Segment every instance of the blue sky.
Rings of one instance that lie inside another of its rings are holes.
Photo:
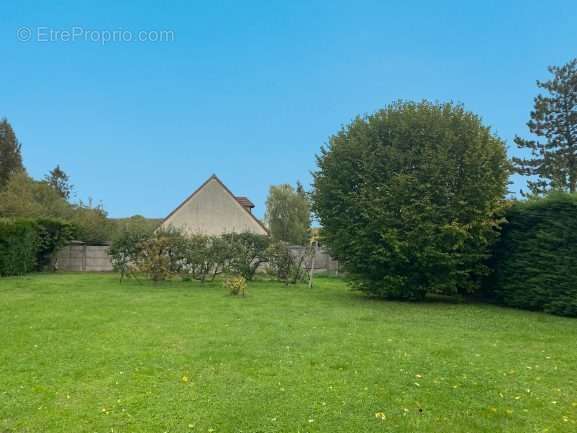
[[[510,145],[515,134],[526,134],[526,123],[536,91],[535,80],[548,78],[547,65],[562,64],[577,55],[577,4],[573,1],[417,1],[389,2],[381,1],[145,2],[104,1],[92,2],[65,1],[35,2],[20,1],[4,4],[0,13],[1,92],[0,115],[10,119],[23,146],[24,162],[31,176],[40,178],[58,163],[70,174],[79,198],[100,200],[113,218],[137,214],[161,218],[214,172],[238,195],[248,195],[257,204],[256,215],[262,216],[269,185],[300,181],[308,186],[317,151],[330,135],[358,114],[370,113],[397,99],[454,100],[480,115]],[[82,38],[104,38],[103,32],[146,32],[163,30],[173,32],[172,42],[91,41]],[[76,39],[67,41],[53,32],[76,29]],[[31,31],[31,40],[22,43],[17,37],[22,26]],[[46,40],[48,31],[53,31],[52,41]]]

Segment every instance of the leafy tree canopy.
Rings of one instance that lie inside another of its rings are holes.
[[[297,183],[296,191],[291,185],[285,184],[271,186],[269,192],[266,204],[265,220],[270,230],[272,238],[276,241],[282,241],[290,244],[305,245],[309,237],[311,218],[310,202],[304,189],[300,183]]]
[[[11,177],[0,194],[0,216],[5,217],[17,217],[32,218],[47,217],[67,219],[70,215],[71,207],[69,203],[56,191],[47,184],[43,182],[37,182],[22,171]]]
[[[57,218],[72,223],[76,228],[77,239],[89,242],[102,242],[110,240],[113,226],[101,205],[94,206],[91,202],[87,204],[82,202],[71,204],[55,189],[47,183],[42,181],[35,181],[23,172],[19,172],[11,177],[4,189],[0,193],[0,217],[41,218]]]

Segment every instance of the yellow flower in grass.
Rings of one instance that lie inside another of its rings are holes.
[[[189,380],[188,376],[184,375],[181,377],[181,381],[184,383],[188,383],[189,381]]]
[[[382,412],[376,412],[375,414],[375,418],[379,419],[383,421],[386,420],[386,415]]]

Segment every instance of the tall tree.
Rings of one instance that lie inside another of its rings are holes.
[[[50,171],[48,175],[45,176],[44,181],[58,192],[64,199],[69,200],[73,187],[70,183],[69,176],[63,171],[58,164],[54,169]]]
[[[533,110],[530,115],[531,118],[527,124],[531,133],[538,138],[534,140],[526,139],[517,136],[514,141],[520,149],[529,149],[532,157],[526,158],[513,158],[513,162],[518,173],[528,176],[536,176],[536,179],[528,180],[528,187],[533,194],[541,194],[551,190],[557,190],[575,192],[577,188],[577,58],[560,67],[552,66],[547,69],[553,74],[553,78],[544,82],[537,81],[537,86],[545,90],[546,94],[536,96]]]
[[[0,189],[4,188],[13,174],[24,171],[21,155],[21,147],[11,126],[7,119],[3,118],[0,122]]]
[[[269,192],[266,204],[266,209],[265,220],[269,227],[273,240],[283,241],[292,244],[303,245],[308,241],[311,220],[310,213],[310,203],[304,188],[298,182],[296,191],[291,185],[285,184],[271,186]]]

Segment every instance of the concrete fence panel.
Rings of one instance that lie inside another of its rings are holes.
[[[68,272],[108,272],[113,270],[111,258],[108,253],[109,245],[91,245],[80,242],[72,242],[64,247],[57,253],[55,266],[57,270]],[[314,263],[305,263],[307,270],[313,264],[315,272],[325,272],[333,274],[339,274],[339,264],[321,247],[315,247]],[[290,249],[292,254],[298,255],[305,254],[306,247],[300,246],[291,246]]]
[[[113,270],[110,254],[108,254],[109,245],[90,245],[77,242],[64,246],[57,254],[56,259],[56,268],[61,271],[74,272],[106,272]]]

